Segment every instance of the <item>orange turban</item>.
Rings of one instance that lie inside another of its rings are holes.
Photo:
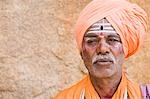
[[[138,49],[142,42],[143,36],[147,29],[147,15],[144,10],[139,7],[139,6],[135,4],[131,4],[131,3],[125,0],[94,0],[86,6],[81,13],[77,21],[76,27],[75,28],[75,32],[77,44],[80,51],[81,51],[82,47],[83,36],[89,27],[96,22],[104,18],[106,18],[112,25],[118,34],[120,35],[123,46],[124,53],[126,58],[134,54]]]

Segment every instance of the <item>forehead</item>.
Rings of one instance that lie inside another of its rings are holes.
[[[117,35],[118,35],[118,34],[113,27],[109,21],[105,18],[104,18],[100,20],[89,27],[85,34],[85,35],[90,34],[98,34],[102,33],[109,34],[114,35],[112,34]]]

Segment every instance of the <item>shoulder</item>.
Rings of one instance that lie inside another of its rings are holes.
[[[74,85],[69,88],[66,89],[62,91],[57,95],[52,99],[73,99],[73,97],[78,97],[79,97],[82,91],[85,87],[86,85],[86,81],[87,77],[85,78]],[[77,98],[75,98],[75,99],[76,99]]]
[[[134,82],[130,79],[129,81],[128,79],[127,89],[128,87],[128,94],[131,94],[128,96],[132,96],[141,97],[141,93],[140,86],[138,83]],[[141,99],[140,97],[139,99]]]
[[[132,84],[132,89],[136,92],[137,96],[138,94],[142,96],[142,99],[150,99],[150,84],[140,84],[142,85],[137,84],[133,83],[135,84]],[[130,83],[132,83],[131,81]]]
[[[140,89],[139,85],[140,86],[138,83],[134,82],[130,79],[128,79],[128,88],[131,89],[133,89],[131,90],[139,94],[140,92],[141,94]]]

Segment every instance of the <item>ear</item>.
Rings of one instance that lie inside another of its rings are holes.
[[[83,60],[87,60],[88,58],[88,54],[84,44],[82,44],[82,48],[80,52],[81,57]]]
[[[83,55],[81,51],[80,54],[82,59],[83,59]]]
[[[85,55],[86,50],[84,42],[82,42],[82,49],[80,51],[81,58],[83,59],[85,57],[84,53]]]
[[[84,42],[82,42],[82,48],[80,49],[80,53],[82,60],[84,57],[83,52],[85,49]]]

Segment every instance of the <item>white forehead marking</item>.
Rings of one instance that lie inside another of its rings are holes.
[[[108,19],[104,18],[99,21],[95,23],[88,29],[87,33],[98,33],[103,32],[112,33],[116,33],[116,32],[112,26],[107,20]]]

